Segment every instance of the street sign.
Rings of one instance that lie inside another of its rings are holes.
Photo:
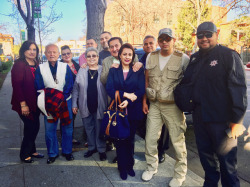
[[[34,18],[41,18],[42,17],[41,14],[41,9],[40,0],[34,0]]]
[[[21,30],[21,36],[22,44],[26,39],[26,37],[25,30]]]

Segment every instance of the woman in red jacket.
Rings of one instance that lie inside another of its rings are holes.
[[[11,72],[11,76],[13,91],[11,103],[12,105],[12,109],[18,113],[20,117],[24,124],[24,134],[20,152],[20,159],[26,163],[31,163],[35,161],[31,157],[39,158],[43,158],[45,156],[36,152],[35,140],[39,130],[40,126],[39,118],[40,112],[37,106],[37,96],[34,81],[34,73],[38,65],[38,58],[39,50],[37,46],[34,42],[30,41],[25,41],[22,45],[19,52],[19,59],[16,60],[14,64]]]

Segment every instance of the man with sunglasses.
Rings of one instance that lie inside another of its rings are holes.
[[[157,173],[158,165],[158,156],[157,141],[159,140],[162,128],[165,124],[169,132],[170,138],[176,153],[176,160],[173,179],[170,181],[169,186],[181,186],[185,178],[187,170],[187,154],[184,134],[186,130],[185,116],[176,105],[174,100],[173,91],[175,87],[181,80],[189,61],[189,57],[183,53],[174,51],[175,38],[172,30],[168,28],[164,28],[159,31],[158,40],[158,45],[162,48],[158,51],[151,52],[151,53],[147,55],[145,76],[146,82],[146,94],[143,101],[143,110],[145,114],[148,114],[146,128],[147,128],[145,142],[146,140],[146,149],[145,154],[147,163],[147,167],[142,176],[142,181],[148,181]],[[146,95],[150,102],[150,108],[148,109],[146,102]]]
[[[239,187],[240,185],[236,170],[237,158],[237,137],[244,132],[243,119],[247,106],[247,89],[244,69],[243,64],[238,53],[226,47],[217,44],[218,35],[216,26],[211,22],[204,22],[197,27],[197,43],[199,47],[199,51],[192,55],[188,66],[185,72],[182,84],[187,84],[195,79],[193,91],[193,101],[195,104],[193,115],[194,130],[196,138],[196,142],[202,166],[205,172],[204,187],[217,186],[221,177],[221,183],[223,187]]]

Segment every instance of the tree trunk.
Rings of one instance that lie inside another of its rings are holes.
[[[28,40],[36,42],[35,41],[35,29],[33,25],[27,25],[28,36]]]
[[[85,1],[87,13],[87,39],[94,39],[98,42],[98,46],[100,46],[99,43],[100,39],[100,35],[104,30],[104,17],[107,6],[107,4],[106,0],[87,0]]]

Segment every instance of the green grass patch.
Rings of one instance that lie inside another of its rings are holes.
[[[13,64],[13,63],[12,61],[8,61],[4,63],[0,66],[0,90],[5,79]]]

